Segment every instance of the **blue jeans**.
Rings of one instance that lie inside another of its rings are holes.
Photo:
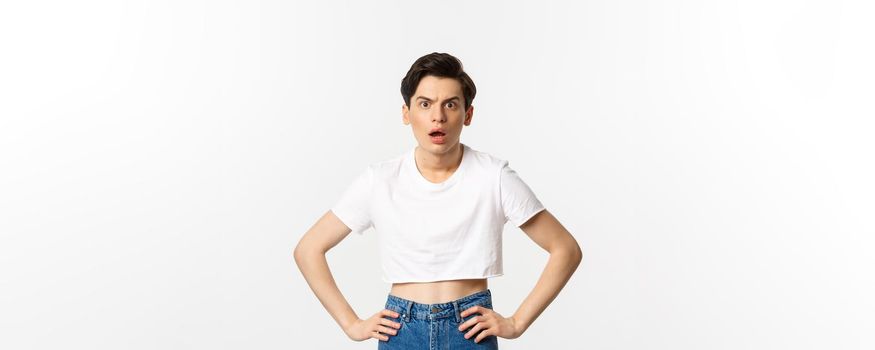
[[[396,318],[387,316],[383,317],[402,324],[395,335],[387,334],[388,341],[378,340],[378,350],[407,349],[439,350],[448,349],[498,349],[497,337],[493,335],[485,337],[478,344],[474,341],[479,332],[466,339],[464,337],[474,325],[460,332],[457,328],[466,321],[480,314],[475,312],[470,314],[463,318],[460,313],[476,304],[492,310],[491,290],[487,289],[449,302],[436,304],[421,304],[389,294],[385,305],[386,309],[397,312],[400,316]]]

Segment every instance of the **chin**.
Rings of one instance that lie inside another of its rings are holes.
[[[441,144],[433,143],[430,139],[426,139],[421,146],[425,147],[436,148],[449,148],[459,143],[457,142],[459,141],[451,140],[445,140],[445,142]]]

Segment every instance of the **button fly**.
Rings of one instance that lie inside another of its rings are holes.
[[[431,311],[433,312],[431,313],[436,313],[440,311],[440,309],[436,307],[433,307]]]

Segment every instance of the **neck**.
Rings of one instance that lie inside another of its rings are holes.
[[[417,146],[414,153],[417,165],[420,171],[426,171],[430,173],[442,173],[451,172],[458,168],[461,162],[463,154],[463,148],[461,143],[457,143],[446,151],[445,153],[435,153],[429,152],[421,147]]]

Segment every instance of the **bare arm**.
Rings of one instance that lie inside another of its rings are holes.
[[[386,336],[378,332],[395,335],[388,327],[393,327],[397,328],[395,323],[381,316],[397,317],[391,310],[382,310],[365,321],[359,318],[340,291],[330,271],[325,255],[327,251],[335,246],[346,237],[352,231],[329,210],[306,232],[294,249],[294,257],[297,265],[309,286],[324,307],[351,339],[359,341],[367,339],[371,337],[386,340]]]
[[[308,230],[300,240],[294,251],[294,257],[297,265],[311,289],[322,304],[340,326],[345,329],[358,317],[339,289],[330,271],[325,255],[329,249],[333,248],[351,232],[332,212],[328,211]]]
[[[521,335],[546,308],[553,301],[582,261],[583,255],[582,249],[574,238],[549,211],[544,210],[519,227],[538,245],[550,253],[548,262],[534,288],[511,317],[518,331]]]

